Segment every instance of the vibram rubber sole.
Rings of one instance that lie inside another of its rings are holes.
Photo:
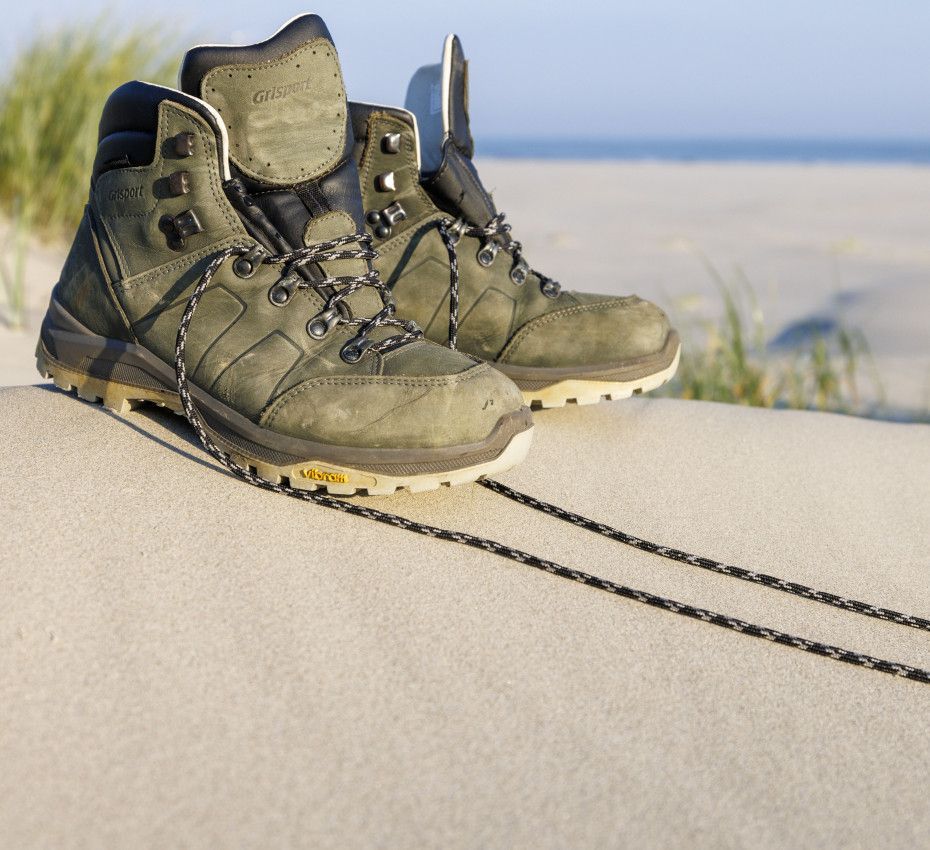
[[[323,489],[334,495],[387,495],[401,489],[417,492],[468,483],[509,469],[524,460],[532,440],[532,415],[527,407],[501,417],[491,434],[481,442],[452,447],[412,449],[372,449],[334,446],[291,437],[267,430],[222,404],[193,385],[191,393],[211,438],[236,461],[266,480],[308,490]],[[139,346],[92,335],[53,301],[36,350],[38,372],[64,391],[75,391],[78,397],[124,415],[143,403],[152,403],[183,415],[180,398],[173,386],[174,370]]]
[[[512,379],[521,390],[525,403],[535,409],[563,407],[567,404],[590,405],[605,400],[619,400],[655,390],[673,378],[679,365],[681,346],[677,333],[672,331],[662,351],[655,355],[618,366],[596,367],[586,370],[546,369],[493,364]]]

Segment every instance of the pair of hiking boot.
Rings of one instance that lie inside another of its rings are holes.
[[[475,170],[467,104],[467,65],[456,37],[447,38],[441,64],[420,69],[411,81],[405,109],[348,102],[332,37],[320,17],[304,14],[258,45],[194,47],[184,58],[178,90],[132,81],[114,91],[103,109],[87,207],[43,323],[37,350],[38,369],[61,387],[122,412],[143,401],[199,413],[199,423],[214,444],[259,479],[338,494],[416,491],[476,480],[516,465],[528,452],[533,424],[529,405],[548,407],[625,397],[668,381],[676,368],[680,342],[662,312],[647,301],[568,292],[530,266]]]

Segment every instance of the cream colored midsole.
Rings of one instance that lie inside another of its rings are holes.
[[[362,490],[370,495],[389,495],[400,489],[407,489],[414,493],[437,489],[442,485],[453,486],[474,482],[481,478],[506,471],[524,460],[530,448],[534,428],[530,428],[513,436],[503,452],[495,459],[469,467],[432,474],[421,474],[399,477],[390,476],[328,463],[308,461],[289,467],[272,466],[232,456],[244,465],[249,464],[263,478],[274,482],[286,477],[294,488],[313,490],[323,488],[332,494],[349,496]]]
[[[542,389],[522,390],[525,403],[546,408],[562,407],[571,401],[581,405],[597,404],[604,398],[616,400],[651,391],[666,383],[674,376],[679,364],[681,349],[680,344],[672,361],[666,368],[651,375],[629,381],[604,381],[573,379],[563,380]]]

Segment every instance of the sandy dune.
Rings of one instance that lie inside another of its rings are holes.
[[[915,847],[929,844],[930,686],[818,658],[649,608],[497,558],[256,490],[223,473],[203,454],[182,418],[146,407],[121,419],[45,385],[0,390],[0,512],[7,530],[0,568],[0,843],[12,847],[720,847]],[[650,296],[686,316],[712,313],[720,307],[705,257],[728,278],[740,267],[756,286],[777,348],[839,322],[866,332],[892,404],[920,412],[930,405],[930,244],[926,239],[926,169],[486,162],[482,168],[534,264],[573,287]],[[930,616],[930,426],[890,424],[830,415],[639,399],[538,414],[536,443],[527,462],[504,478],[519,489],[660,542],[918,615]],[[431,523],[482,534],[629,585],[815,639],[930,669],[930,634],[828,608],[622,547],[471,486],[365,503]],[[0,385],[33,383],[36,329],[61,263],[61,251],[37,246],[30,253],[28,331],[0,330]]]
[[[49,387],[0,390],[0,506],[7,530],[0,574],[0,835],[9,847],[720,847],[916,847],[930,842],[926,786],[930,756],[930,687],[805,654],[642,606],[494,557],[256,490],[215,469],[178,416],[144,408],[121,419]],[[541,413],[531,459],[503,479],[512,485],[655,540],[918,614],[930,615],[930,426],[888,424],[835,416],[656,400],[633,401]],[[827,608],[614,545],[471,486],[367,503],[425,521],[484,534],[640,588],[895,660],[930,668],[930,635]]]

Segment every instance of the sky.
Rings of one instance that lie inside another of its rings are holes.
[[[363,101],[401,104],[410,75],[420,65],[439,61],[444,34],[458,32],[470,62],[471,114],[476,136],[603,138],[930,138],[930,0],[576,0],[562,3],[478,0],[457,4],[423,0],[325,0],[308,9],[285,0],[162,0],[140,19],[138,0],[58,0],[53,4],[5,3],[1,67],[7,67],[18,46],[57,26],[106,14],[116,26],[150,22],[153,38],[166,31],[158,22],[170,20],[182,44],[202,42],[243,43],[264,39],[296,13],[312,10],[327,20],[339,52],[350,97]]]

